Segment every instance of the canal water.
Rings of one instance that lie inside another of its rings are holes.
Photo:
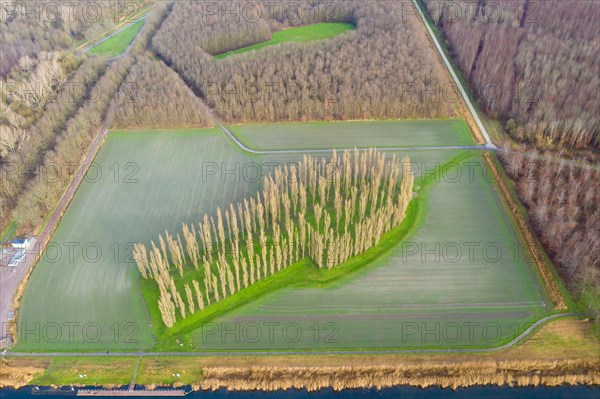
[[[302,390],[293,390],[269,392],[256,391],[248,392],[230,392],[225,390],[192,392],[185,398],[196,399],[339,399],[345,398],[352,399],[600,399],[600,387],[579,386],[571,387],[522,387],[518,388],[490,386],[478,386],[454,390],[438,388],[428,388],[398,387],[379,390],[369,389],[346,390],[336,392],[330,389],[326,389],[313,392]],[[17,390],[11,389],[0,389],[0,398],[4,399],[39,398],[49,399],[56,398],[64,398],[75,394],[75,392],[67,388],[54,392],[34,390],[32,386]]]

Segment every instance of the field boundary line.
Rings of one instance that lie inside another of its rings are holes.
[[[278,150],[256,150],[247,146],[229,129],[217,118],[213,116],[213,119],[220,129],[236,144],[244,151],[253,154],[263,155],[274,154],[294,154],[317,153],[332,153],[334,150],[338,152],[358,150],[367,150],[371,148],[376,148],[381,151],[406,151],[415,150],[419,151],[424,150],[487,150],[492,149],[485,145],[472,145],[440,146],[430,146],[408,147],[364,147],[342,148],[314,149],[300,149]]]
[[[269,351],[265,350],[257,351],[246,350],[190,352],[6,352],[2,355],[8,357],[143,357],[217,357],[240,356],[285,356],[308,355],[375,355],[398,354],[443,353],[492,353],[511,348],[525,339],[541,325],[554,319],[566,317],[576,317],[581,315],[574,313],[559,313],[546,316],[533,323],[526,330],[510,341],[497,347],[472,348],[424,349],[362,349],[350,350],[346,349],[336,350],[277,350]]]

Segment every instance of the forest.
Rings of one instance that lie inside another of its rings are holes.
[[[572,1],[554,0],[536,1],[524,0],[500,2],[476,2],[468,0],[424,0],[432,19],[444,36],[454,59],[473,89],[476,98],[487,114],[505,121],[507,131],[517,141],[533,143],[540,147],[562,146],[600,149],[600,115],[597,108],[600,101],[600,23],[600,8],[595,1]]]
[[[0,199],[1,223],[0,228],[4,229],[11,220],[18,224],[20,233],[30,233],[43,224],[44,219],[55,206],[77,168],[90,143],[108,118],[112,116],[116,101],[126,89],[121,85],[138,56],[144,54],[150,37],[154,34],[166,11],[165,7],[159,7],[157,12],[148,18],[146,25],[132,46],[130,53],[108,63],[103,59],[96,57],[90,57],[74,72],[70,79],[74,84],[60,84],[58,94],[52,96],[39,120],[23,131],[26,139],[25,145],[17,146],[4,157],[0,159],[2,192]]]
[[[522,152],[508,151],[502,153],[501,158],[510,177],[515,181],[517,194],[527,209],[534,228],[543,245],[557,265],[569,288],[578,300],[587,294],[592,298],[600,298],[600,208],[600,192],[598,188],[600,173],[596,167],[583,161],[579,162],[557,157],[543,157],[537,152],[526,154]],[[600,305],[596,299],[587,302],[591,308],[587,309],[594,318],[600,317]]]
[[[46,152],[53,149],[66,127],[67,121],[73,117],[81,104],[90,98],[96,79],[103,73],[106,68],[102,61],[96,58],[91,58],[86,60],[67,78],[63,80],[55,93],[43,91],[47,98],[28,96],[29,100],[34,97],[37,103],[40,99],[44,103],[42,112],[29,113],[29,109],[37,110],[37,106],[32,108],[28,106],[14,107],[15,103],[19,102],[20,98],[11,101],[11,96],[5,97],[6,102],[2,103],[3,111],[3,117],[0,121],[1,144],[0,157],[0,167],[3,175],[0,181],[0,212],[3,222],[0,226],[2,228],[29,182],[33,180],[39,171]]]
[[[160,61],[150,59],[146,56],[139,56],[136,63],[131,69],[116,99],[117,103],[111,127],[118,129],[184,127],[209,127],[213,125],[212,119],[206,106],[186,85],[176,73]]]
[[[102,33],[141,8],[146,0],[127,0],[99,1],[89,4],[68,0],[19,0],[0,3],[0,63],[0,77],[5,78],[19,63],[25,57],[36,58],[40,52],[67,50],[76,42],[96,37]]]
[[[244,19],[204,26],[205,13],[202,9],[204,2],[177,2],[153,40],[153,48],[166,63],[177,71],[191,88],[226,122],[256,122],[318,120],[413,118],[433,118],[457,116],[456,104],[442,96],[442,88],[447,87],[448,81],[432,49],[422,25],[413,14],[411,19],[403,12],[402,4],[394,1],[336,3],[335,10],[326,10],[323,2],[295,2],[306,7],[300,14],[307,17],[303,19],[293,14],[275,10],[258,14],[263,20],[254,21],[252,29]],[[326,41],[303,43],[288,43],[216,60],[211,55],[267,38],[266,26],[271,26],[271,31],[311,22],[350,22],[357,28]]]
[[[401,223],[412,198],[414,177],[410,171],[410,162],[407,157],[401,160],[394,156],[387,160],[384,153],[372,149],[347,151],[338,157],[334,150],[331,160],[316,160],[306,154],[301,162],[276,169],[272,174],[265,177],[262,193],[224,209],[217,208],[216,217],[205,215],[197,225],[183,225],[182,233],[174,236],[167,232],[159,236],[157,246],[153,240],[149,251],[143,243],[134,245],[134,259],[143,278],[155,280],[160,294],[157,304],[166,327],[172,327],[176,321],[219,301],[307,257],[313,260],[319,268],[332,268],[378,244],[383,235]]]

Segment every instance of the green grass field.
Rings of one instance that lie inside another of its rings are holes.
[[[91,48],[89,52],[93,54],[97,54],[103,56],[115,57],[124,52],[141,29],[144,23],[144,20],[140,20],[135,23],[122,30],[107,40]]]
[[[417,192],[415,222],[403,235],[405,244],[390,241],[386,253],[367,266],[331,277],[313,269],[311,264],[300,264],[291,273],[292,285],[267,293],[229,312],[215,313],[215,318],[201,329],[190,325],[166,338],[157,316],[156,301],[145,302],[137,269],[130,256],[132,242],[148,243],[163,231],[179,232],[182,224],[198,221],[205,212],[213,213],[215,209],[253,194],[260,188],[260,174],[268,173],[273,167],[300,159],[301,154],[278,154],[259,157],[244,154],[217,129],[169,131],[135,131],[111,133],[95,161],[96,165],[77,193],[52,240],[53,244],[34,270],[21,304],[18,350],[135,350],[156,348],[173,350],[339,348],[392,348],[497,346],[523,329],[525,323],[541,316],[545,311],[539,281],[522,258],[515,258],[511,248],[518,240],[494,188],[481,169],[480,152],[459,150],[436,150],[404,151],[400,155],[409,155],[415,167]],[[486,259],[482,250],[487,245],[502,252],[498,259]],[[331,140],[332,146],[342,145],[347,137],[339,136],[339,141]],[[310,145],[321,144],[318,135],[311,135]],[[464,253],[456,261],[456,246]],[[471,258],[467,252],[469,246],[476,248]],[[457,323],[462,337],[455,339],[457,325],[451,323]]]
[[[474,141],[467,125],[463,120],[403,120],[401,121],[371,121],[337,122],[282,123],[237,125],[230,128],[242,142],[250,148],[258,150],[285,150],[301,148],[307,149],[338,148],[399,147],[452,146],[475,145]]]
[[[118,358],[93,358],[71,357],[63,357],[61,358],[52,358],[49,366],[45,373],[31,381],[31,385],[55,385],[62,386],[79,384],[80,385],[129,385],[138,359],[134,357]]]
[[[330,38],[350,30],[354,29],[354,25],[346,23],[340,23],[334,22],[328,23],[324,22],[303,26],[290,28],[277,32],[273,33],[271,39],[249,46],[216,55],[215,56],[216,59],[221,59],[234,54],[238,54],[261,49],[265,47],[290,42],[306,42]]]
[[[217,130],[204,129],[192,131],[168,132],[143,132],[111,133],[95,161],[96,167],[90,170],[88,179],[82,184],[61,222],[45,255],[35,268],[22,301],[20,314],[21,332],[38,327],[39,332],[21,338],[19,349],[122,349],[151,348],[154,344],[150,331],[150,320],[146,304],[140,292],[137,269],[131,258],[131,243],[148,242],[165,229],[177,231],[183,222],[195,222],[206,212],[214,212],[217,205],[241,198],[253,192],[251,183],[232,181],[224,185],[219,174],[208,175],[210,170],[224,161],[243,164],[252,160],[233,149]],[[65,323],[80,323],[73,339],[69,337]],[[55,331],[53,323],[58,323],[64,330],[59,339],[49,335]],[[69,243],[73,243],[73,258],[69,257]],[[97,173],[102,174],[96,183]]]

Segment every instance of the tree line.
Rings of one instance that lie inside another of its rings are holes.
[[[80,67],[65,81],[61,83],[59,89],[47,103],[43,112],[37,121],[28,127],[22,117],[6,108],[0,129],[5,140],[14,135],[15,140],[5,144],[4,150],[0,156],[0,170],[2,174],[0,181],[0,213],[1,217],[0,229],[3,229],[10,219],[13,210],[17,205],[23,192],[31,181],[35,178],[39,168],[43,163],[46,152],[54,148],[65,129],[69,120],[74,117],[80,106],[91,98],[97,78],[104,73],[106,66],[99,58],[93,57],[84,61]]]
[[[340,8],[335,14],[315,13],[310,22],[325,21],[352,22],[357,28],[328,40],[305,43],[289,43],[215,60],[210,53],[222,52],[234,46],[244,46],[243,40],[233,40],[228,32],[236,32],[240,29],[235,21],[206,26],[202,12],[192,13],[198,2],[177,2],[153,40],[153,48],[166,63],[177,71],[198,96],[222,118],[228,122],[266,122],[290,120],[317,120],[387,118],[432,118],[457,116],[456,105],[442,95],[442,90],[448,83],[421,23],[414,17],[408,19],[401,3],[389,1],[372,2],[347,2],[335,3]],[[283,16],[269,21],[272,30],[300,23],[295,19]],[[220,38],[227,38],[227,44],[221,44]]]
[[[533,143],[543,147],[561,145],[577,148],[600,148],[600,117],[598,113],[600,78],[600,26],[597,22],[600,17],[600,8],[595,1],[574,1],[551,0],[536,2],[521,0],[517,2],[477,3],[467,0],[425,0],[430,14],[447,41],[454,58],[473,89],[477,99],[487,113],[505,120],[508,133],[518,140]]]
[[[339,156],[334,152],[330,160],[316,160],[306,154],[301,162],[277,169],[265,178],[263,189],[253,197],[216,211],[216,216],[205,215],[197,225],[184,225],[181,234],[172,235],[167,231],[147,248],[144,244],[135,244],[133,255],[142,278],[155,281],[159,291],[158,307],[165,325],[171,327],[180,320],[308,257],[320,268],[332,268],[378,244],[384,234],[400,224],[404,218],[413,192],[414,176],[410,173],[409,159],[387,158],[384,153],[372,149],[347,151]]]

